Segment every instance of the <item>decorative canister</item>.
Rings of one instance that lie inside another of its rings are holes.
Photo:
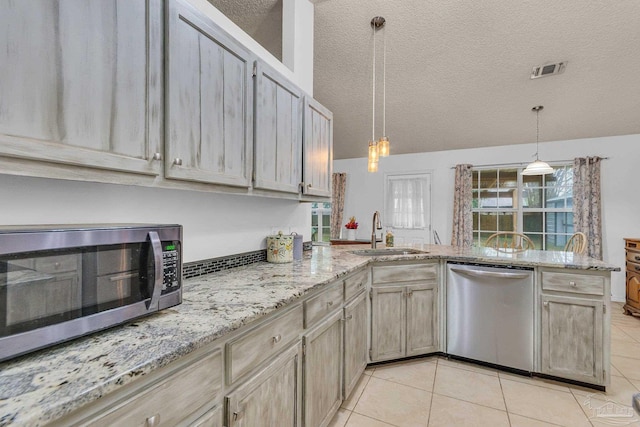
[[[303,248],[302,235],[301,235],[294,232],[292,233],[291,233],[293,237],[293,259],[296,260],[302,260]]]
[[[277,235],[267,236],[267,261],[273,263],[288,263],[293,261],[293,236],[289,235],[283,235],[281,230]]]

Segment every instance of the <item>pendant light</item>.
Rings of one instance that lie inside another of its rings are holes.
[[[383,133],[382,131],[383,136],[378,140],[379,154],[380,157],[388,157],[390,153],[390,143],[388,138],[386,135],[386,28],[383,32]],[[383,17],[378,17],[382,22],[380,27],[384,27],[386,21]]]
[[[538,156],[539,146],[539,112],[545,107],[541,106],[533,106],[532,111],[536,112],[536,150],[535,157],[536,155],[536,160],[528,165],[522,172],[522,175],[544,175],[548,174],[553,173],[554,169],[550,165],[545,162],[541,161]]]
[[[375,111],[376,79],[376,30],[384,26],[385,20],[383,17],[378,16],[371,19],[371,23],[373,34],[373,44],[372,67],[372,137],[368,145],[368,172],[378,172],[378,163],[380,155],[379,146],[378,142],[375,137]],[[385,151],[388,152],[388,145]]]

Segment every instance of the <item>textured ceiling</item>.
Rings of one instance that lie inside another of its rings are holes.
[[[541,104],[546,108],[540,113],[540,141],[549,141],[640,133],[640,0],[549,0],[529,1],[479,0],[473,1],[443,0],[315,0],[314,97],[334,112],[334,155],[336,159],[366,156],[367,141],[371,138],[372,80],[372,39],[371,18],[380,15],[386,18],[387,67],[386,90],[387,96],[386,127],[394,154],[536,142],[536,122],[531,107]],[[529,78],[532,66],[568,60],[566,71],[560,75],[533,80]],[[376,121],[376,138],[382,135],[381,114]],[[377,111],[381,112],[381,83],[379,79]],[[383,33],[378,32],[376,44],[381,48]]]

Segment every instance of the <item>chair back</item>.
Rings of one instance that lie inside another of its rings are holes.
[[[587,238],[585,234],[581,232],[576,232],[570,237],[565,246],[564,251],[567,252],[572,252],[578,254],[585,254],[587,247]]]
[[[499,232],[490,236],[485,243],[485,247],[489,247],[504,252],[522,252],[531,249],[535,249],[535,246],[532,240],[524,234],[515,232]]]

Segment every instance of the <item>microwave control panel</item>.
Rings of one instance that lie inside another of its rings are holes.
[[[180,286],[180,266],[178,248],[178,242],[163,242],[163,277],[164,277],[162,289],[163,294],[177,290]]]

